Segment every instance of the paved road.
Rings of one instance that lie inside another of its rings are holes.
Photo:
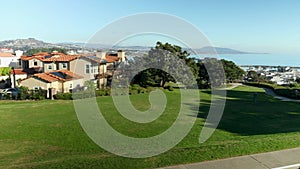
[[[230,90],[237,87],[241,85],[244,85],[240,83],[230,83],[231,86],[223,89]]]
[[[204,162],[196,163],[165,167],[160,169],[221,169],[276,169],[299,169],[300,165],[300,148],[294,148],[296,149],[291,149],[285,150],[266,153],[250,155],[219,160]]]
[[[275,98],[280,99],[282,101],[289,101],[296,102],[300,102],[300,100],[292,99],[280,96],[275,93],[274,92],[273,90],[266,88],[262,88],[266,91],[264,92],[269,95],[274,97]]]

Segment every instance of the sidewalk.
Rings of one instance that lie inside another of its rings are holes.
[[[266,94],[274,97],[275,98],[276,98],[282,101],[289,101],[296,102],[300,102],[300,100],[292,99],[281,96],[280,96],[275,93],[274,92],[273,90],[266,88],[262,88],[264,89]]]
[[[160,169],[299,169],[300,165],[300,148],[294,148],[296,149],[291,149],[272,152],[259,154],[249,155],[231,158],[212,161],[196,163],[165,167]]]

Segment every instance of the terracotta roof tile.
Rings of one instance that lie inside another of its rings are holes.
[[[26,55],[21,56],[21,59],[25,61],[29,60],[36,59],[40,60],[44,62],[68,62],[76,59],[80,56],[76,55],[66,55],[62,53],[54,53],[48,54],[50,53],[42,52],[44,53],[39,53],[35,54],[32,56],[24,56]]]
[[[106,55],[106,60],[109,62],[114,62],[120,60],[118,59],[121,59],[116,56]]]
[[[35,74],[25,79],[27,79],[33,77],[44,80],[45,81],[50,83],[56,81],[63,81],[63,82],[72,80],[76,79],[80,79],[83,78],[83,77],[72,72],[67,70],[58,70],[56,71],[44,73],[41,73]],[[59,72],[63,74],[64,76],[65,77],[60,77],[58,76],[54,73],[52,72]]]
[[[80,55],[81,58],[86,58],[93,61],[100,63],[101,63],[105,62],[104,63],[108,62],[109,63],[118,61],[120,58],[114,55],[108,54],[106,54],[105,59],[102,59],[98,58],[94,55]]]
[[[17,75],[28,74],[22,70],[24,69],[13,69],[15,70],[15,74]],[[10,74],[13,74],[13,70],[10,70]]]
[[[49,75],[45,73],[37,73],[39,74],[34,74],[33,77],[36,77],[43,80],[47,82],[51,82],[58,81],[58,79]]]
[[[0,53],[0,57],[13,57],[16,56],[10,53]]]
[[[42,59],[42,61],[47,62],[55,62],[53,61],[60,62],[68,62],[74,60],[75,60],[80,56],[76,55],[59,55],[55,56],[55,55],[49,58],[46,58]]]
[[[37,59],[42,61],[43,60],[43,56],[27,56],[23,55],[22,57],[21,55],[21,60],[26,60],[24,61],[35,59]]]

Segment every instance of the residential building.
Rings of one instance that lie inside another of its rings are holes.
[[[21,67],[19,60],[21,58],[17,56],[12,54],[13,53],[0,53],[0,67],[13,67],[17,68]]]
[[[20,81],[20,86],[24,86],[27,87],[32,90],[43,89],[48,91],[47,97],[51,97],[57,93],[64,93],[69,92],[75,89],[83,87],[83,83],[84,83],[82,76],[75,74],[74,73],[67,70],[59,70],[50,72],[42,73],[38,73],[28,77]]]
[[[13,53],[15,51],[11,48],[0,48],[0,53]]]
[[[85,81],[91,81],[95,83],[100,89],[109,85],[113,75],[115,69],[120,63],[125,61],[125,52],[121,51],[116,52],[118,53],[104,52],[97,52],[93,54],[69,55],[57,52],[47,53],[38,53],[34,55],[30,56],[22,56],[21,59],[23,68],[22,72],[26,72],[28,77],[24,80],[19,83],[15,82],[17,85],[30,87],[28,88],[32,89],[41,88],[47,90],[51,90],[50,95],[54,93],[61,92],[67,92],[71,89],[75,87],[81,88],[84,84]],[[67,79],[60,79],[56,77],[71,77]],[[15,74],[16,78],[14,78],[17,82],[19,75]],[[80,80],[74,81],[74,77],[78,79],[78,76]],[[60,76],[57,74],[62,74],[63,73],[69,76],[62,75]],[[21,73],[19,69],[17,73]],[[75,76],[71,76],[72,73]]]
[[[71,67],[71,71],[84,77],[84,80],[90,80],[96,83],[97,82],[98,89],[99,88],[103,88],[110,85],[110,82],[113,75],[114,71],[118,65],[126,60],[125,54],[126,53],[122,51],[118,51],[118,53],[102,52],[97,52],[93,55],[81,55],[78,59],[73,61],[70,63]]]
[[[56,52],[49,53],[45,52],[41,52],[43,53],[38,53],[31,56],[22,56],[21,58],[22,62],[22,66],[23,70],[29,74],[33,74],[37,73],[48,72],[58,70],[70,70],[70,61],[75,60],[80,56],[76,55],[66,55],[62,53]]]

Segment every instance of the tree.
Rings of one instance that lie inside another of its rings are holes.
[[[57,51],[65,54],[67,53],[66,49],[61,48],[57,48],[53,47],[55,48],[36,48],[30,49],[25,52],[25,55],[31,56],[31,55],[41,52],[46,52],[50,53],[54,51]]]
[[[0,76],[6,76],[10,75],[11,67],[1,67],[0,70]]]
[[[258,73],[256,71],[250,70],[252,71],[248,71],[247,76],[248,81],[250,81],[257,82],[259,79]]]
[[[206,79],[207,87],[218,87],[225,84],[226,81],[224,72],[222,64],[217,58],[204,58],[202,61],[203,65],[204,64],[206,71],[202,71],[205,73],[208,73],[201,76],[204,76]]]
[[[164,87],[167,82],[175,82],[175,79],[167,72],[171,72],[178,75],[184,73],[184,65],[179,61],[183,61],[188,66],[189,66],[194,76],[197,76],[198,68],[196,63],[193,58],[189,58],[189,54],[187,51],[183,51],[181,47],[176,45],[172,45],[168,43],[164,44],[160,42],[157,42],[155,48],[151,49],[146,57],[140,58],[136,58],[132,63],[136,68],[139,64],[142,66],[153,65],[157,64],[155,65],[160,69],[150,68],[141,72],[137,75],[133,79],[132,83],[140,85],[144,87],[151,86],[157,86]],[[179,67],[183,68],[181,72],[177,69],[175,69]]]
[[[241,80],[243,76],[245,73],[246,72],[234,63],[234,62],[223,59],[221,59],[222,64],[225,72],[226,78],[226,80],[230,82],[236,80]]]
[[[203,62],[199,61],[200,62],[196,63],[197,69],[198,67],[197,83],[199,88],[208,88],[209,86],[209,77],[207,71]]]

